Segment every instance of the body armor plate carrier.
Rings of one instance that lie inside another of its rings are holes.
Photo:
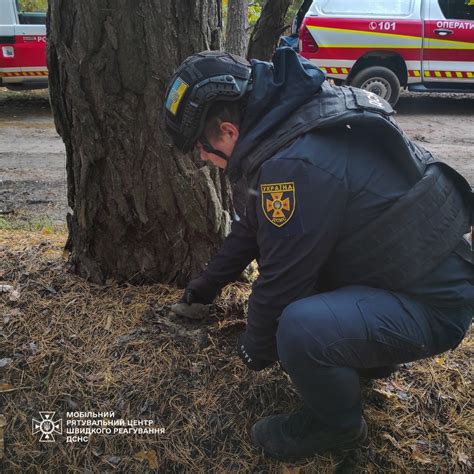
[[[403,168],[412,185],[411,189],[380,216],[356,233],[337,242],[328,264],[336,273],[330,277],[337,286],[356,284],[385,288],[391,290],[402,290],[432,270],[454,251],[472,264],[473,260],[472,245],[462,236],[472,230],[474,202],[473,191],[465,178],[447,164],[435,159],[431,153],[410,140],[392,118],[394,112],[390,105],[379,97],[366,91],[349,87],[332,87],[325,82],[320,93],[311,101],[299,109],[268,138],[259,143],[250,154],[242,158],[242,165],[251,188],[262,163],[305,133],[318,128],[346,126],[377,141],[385,152]]]

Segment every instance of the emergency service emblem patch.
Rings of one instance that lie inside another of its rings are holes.
[[[295,183],[293,182],[283,183],[261,184],[262,206],[263,212],[267,220],[277,227],[282,227],[292,218],[295,208]]]
[[[189,86],[188,84],[178,77],[173,84],[170,89],[168,96],[166,100],[166,108],[174,115],[176,115],[181,100]]]

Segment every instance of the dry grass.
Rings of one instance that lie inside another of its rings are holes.
[[[13,361],[3,369],[0,391],[0,412],[6,416],[4,460],[0,468],[7,472],[211,472],[312,473],[334,472],[337,466],[350,472],[473,472],[471,463],[473,407],[471,397],[473,340],[467,340],[454,352],[404,368],[391,379],[377,382],[366,389],[366,417],[370,430],[367,445],[359,452],[345,458],[336,455],[320,457],[298,467],[287,466],[266,460],[251,451],[248,433],[253,422],[261,416],[296,409],[298,398],[285,374],[276,367],[256,374],[246,370],[234,354],[235,337],[244,327],[244,308],[249,289],[244,283],[228,287],[217,302],[215,310],[205,322],[181,322],[168,313],[168,305],[176,301],[181,292],[175,288],[161,285],[139,287],[91,285],[69,273],[62,250],[65,234],[0,230],[0,280],[21,290],[18,301],[10,301],[8,294],[0,294],[0,359],[9,357]],[[67,444],[64,436],[58,436],[56,443],[40,443],[31,430],[32,418],[39,418],[39,411],[53,411],[64,420],[67,411],[114,411],[117,418],[150,419],[167,430],[164,435],[93,435],[87,443]]]

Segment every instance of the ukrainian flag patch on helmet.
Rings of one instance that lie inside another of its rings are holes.
[[[166,102],[166,109],[174,115],[176,115],[179,105],[185,93],[189,86],[186,82],[184,82],[179,76],[173,84],[170,89]]]
[[[296,203],[295,202],[295,182],[287,182],[285,183],[261,184],[262,206],[263,212],[267,220],[277,227],[281,227],[290,221],[294,213]]]

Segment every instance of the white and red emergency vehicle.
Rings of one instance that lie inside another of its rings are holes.
[[[346,83],[369,90],[383,97],[393,104],[398,100],[401,85],[411,91],[428,92],[474,92],[474,0],[305,0],[293,22],[293,33],[299,35],[299,53],[323,70],[338,83]]]
[[[15,0],[0,0],[0,86],[16,90],[42,88],[48,86],[48,73],[46,63],[46,12],[31,12],[25,13],[21,11],[21,1]]]

